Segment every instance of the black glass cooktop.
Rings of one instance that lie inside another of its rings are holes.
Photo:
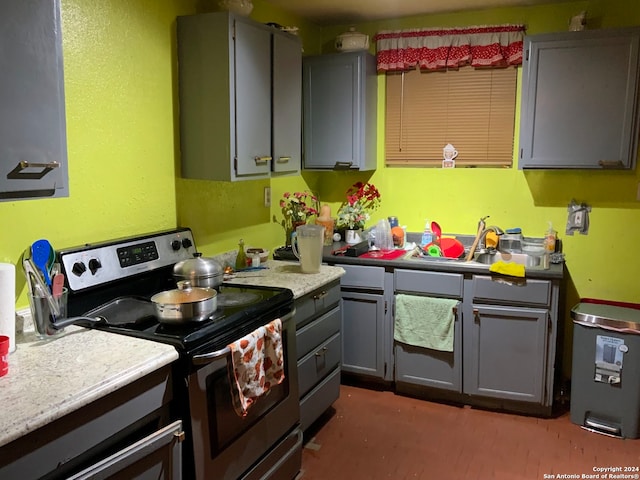
[[[146,297],[119,297],[84,314],[88,317],[100,317],[101,321],[93,323],[83,322],[83,326],[174,345],[181,353],[189,353],[199,350],[217,350],[273,319],[282,317],[293,310],[293,295],[291,290],[273,287],[235,286],[224,284],[219,287],[217,299],[217,310],[206,320],[199,322],[186,322],[182,324],[160,323],[155,315],[154,304]]]

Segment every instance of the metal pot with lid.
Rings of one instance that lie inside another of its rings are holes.
[[[224,275],[224,271],[222,267],[218,262],[211,258],[202,257],[202,253],[194,253],[194,258],[181,261],[175,264],[173,270],[173,276],[177,282],[184,281],[189,281],[191,285],[195,287],[214,288],[218,286],[222,283]]]
[[[172,323],[179,324],[193,322],[199,322],[207,319],[217,308],[217,291],[211,288],[194,287],[187,281],[180,281],[178,284],[178,289],[160,292],[151,297],[151,301],[154,305],[156,310],[156,315],[161,323]]]

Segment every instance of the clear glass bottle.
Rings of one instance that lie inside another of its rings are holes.
[[[247,259],[245,249],[245,245],[243,239],[239,239],[238,251],[235,264],[235,269],[238,270],[246,268],[247,264]]]

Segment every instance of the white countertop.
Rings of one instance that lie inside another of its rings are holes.
[[[143,377],[148,374],[179,359],[177,351],[169,345],[76,326],[67,327],[62,336],[46,341],[38,340],[29,321],[25,321],[25,332],[16,335],[17,350],[9,355],[9,373],[0,379],[0,447]],[[342,276],[345,272],[342,268],[323,265],[319,274],[302,274],[298,263],[269,260],[265,265],[268,269],[238,273],[236,278],[225,280],[231,283],[288,288],[293,291],[294,298],[298,298]]]
[[[295,298],[299,298],[313,291],[319,287],[338,279],[343,276],[345,272],[343,268],[334,266],[322,265],[319,273],[311,274],[302,274],[299,263],[292,261],[281,261],[271,260],[262,265],[267,267],[267,269],[254,271],[240,272],[229,278],[225,277],[225,283],[278,287],[291,289]]]
[[[178,359],[178,354],[173,346],[100,331],[71,326],[66,328],[63,335],[47,341],[40,341],[32,330],[16,335],[16,350],[9,355],[9,373],[0,379],[0,446],[4,445],[143,377],[148,374]]]

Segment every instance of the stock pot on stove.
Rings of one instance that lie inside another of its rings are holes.
[[[178,289],[160,292],[151,297],[151,301],[155,307],[157,317],[161,323],[176,323],[176,324],[202,321],[208,318],[217,308],[217,291],[211,288],[194,287],[187,281],[178,281]]]
[[[194,258],[183,260],[175,264],[173,270],[173,277],[178,281],[189,281],[193,287],[215,288],[222,283],[224,275],[224,271],[218,262],[210,258],[202,257],[202,253],[194,253]]]

